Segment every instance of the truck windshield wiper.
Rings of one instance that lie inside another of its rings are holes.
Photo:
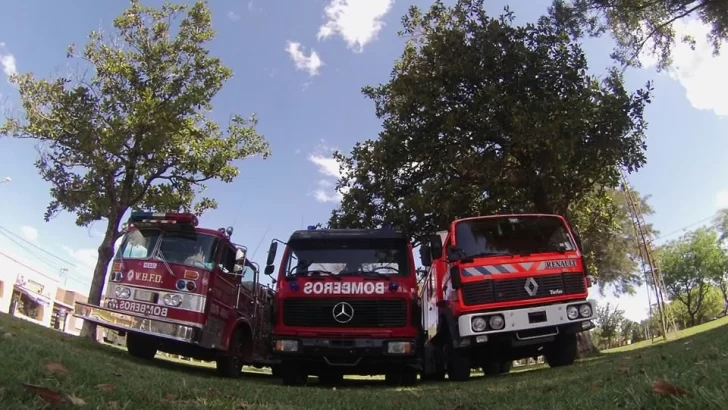
[[[161,260],[165,266],[168,272],[174,277],[176,277],[171,268],[168,264],[162,253],[161,248],[157,250],[157,259]]]
[[[385,279],[389,281],[391,281],[390,275],[389,275],[375,271],[343,271],[345,272],[340,272],[339,275],[351,275],[362,274],[368,276],[377,276]]]

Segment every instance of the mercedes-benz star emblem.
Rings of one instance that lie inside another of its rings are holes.
[[[354,316],[354,309],[349,303],[345,302],[340,302],[335,305],[332,312],[333,313],[333,317],[337,322],[342,324],[350,322]]]
[[[539,286],[538,284],[533,277],[531,277],[526,280],[524,287],[529,296],[533,297],[536,296]]]

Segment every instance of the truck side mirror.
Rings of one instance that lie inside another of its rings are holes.
[[[236,250],[235,261],[240,263],[243,264],[245,260],[246,256],[246,252],[242,249],[241,248],[237,248]]]
[[[272,266],[275,260],[275,258],[277,251],[278,243],[274,241],[274,242],[271,243],[268,253],[266,263],[267,266]],[[266,266],[266,270],[267,272],[267,268]]]
[[[419,253],[420,253],[421,265],[427,267],[431,266],[432,260],[430,250],[430,245],[428,244],[423,244],[420,246]]]
[[[268,265],[265,267],[264,274],[268,276],[269,276],[273,274],[274,272],[274,266],[272,265]]]
[[[438,234],[431,236],[429,243],[430,255],[432,257],[438,258],[442,256],[443,248],[442,238]]]
[[[235,264],[233,269],[233,273],[238,274],[239,274],[244,271],[244,266],[240,264]]]

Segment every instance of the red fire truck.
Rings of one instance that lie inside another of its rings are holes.
[[[278,242],[285,246],[279,269],[276,292],[277,298],[274,315],[273,356],[280,361],[280,374],[285,385],[305,384],[309,375],[316,375],[321,383],[332,384],[339,383],[346,374],[367,375],[385,374],[386,383],[395,384],[414,384],[421,369],[420,353],[423,333],[421,327],[415,268],[410,241],[403,233],[388,229],[318,229],[312,226],[307,229],[294,232],[286,243],[275,240],[271,243],[265,270],[266,275],[273,275]]]
[[[130,354],[140,358],[151,359],[160,351],[206,361],[216,361],[217,369],[222,376],[237,377],[245,364],[260,367],[269,366],[270,324],[274,293],[270,288],[260,283],[258,266],[246,258],[246,247],[231,242],[232,228],[206,229],[197,227],[197,217],[188,213],[164,213],[134,212],[131,216],[121,245],[113,261],[105,299],[100,306],[78,302],[75,306],[75,315],[126,337],[126,345]]]
[[[481,368],[486,375],[508,373],[514,360],[543,355],[550,367],[572,365],[577,355],[577,333],[593,328],[595,303],[586,299],[594,278],[587,274],[581,250],[581,241],[561,216],[545,214],[488,215],[453,221],[448,230],[433,236],[420,250],[422,265],[428,268],[421,291],[423,306],[423,324],[427,337],[424,350],[424,378],[443,379],[446,373],[451,380],[464,381],[469,379],[472,368]]]

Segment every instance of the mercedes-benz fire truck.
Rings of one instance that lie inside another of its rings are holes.
[[[260,367],[273,366],[269,359],[270,321],[274,296],[272,289],[260,283],[258,265],[246,259],[246,247],[231,242],[232,227],[215,229],[197,228],[197,217],[188,213],[165,213],[133,212],[131,216],[122,242],[113,261],[105,298],[100,306],[78,302],[75,306],[75,315],[126,337],[126,345],[130,354],[140,358],[151,359],[160,351],[206,361],[216,361],[217,369],[222,376],[237,377],[245,364]]]
[[[442,380],[446,373],[451,380],[462,381],[469,379],[472,369],[481,367],[486,375],[508,373],[514,360],[543,355],[550,367],[572,365],[577,355],[577,333],[594,328],[595,302],[587,301],[588,288],[592,286],[592,277],[587,274],[581,250],[581,242],[561,216],[545,214],[519,214],[486,216],[460,219],[452,222],[448,230],[433,236],[420,250],[422,265],[428,267],[421,290],[423,309],[423,325],[427,334],[423,378]]]
[[[286,244],[278,272],[274,318],[273,357],[280,361],[280,374],[285,385],[305,384],[309,375],[316,375],[321,383],[332,384],[340,382],[346,374],[367,375],[384,375],[389,384],[414,384],[421,369],[420,354],[423,334],[421,326],[416,277],[411,243],[405,234],[389,229],[317,229],[312,225],[306,230],[294,231]],[[273,275],[278,240],[271,243],[265,270],[266,275]]]

